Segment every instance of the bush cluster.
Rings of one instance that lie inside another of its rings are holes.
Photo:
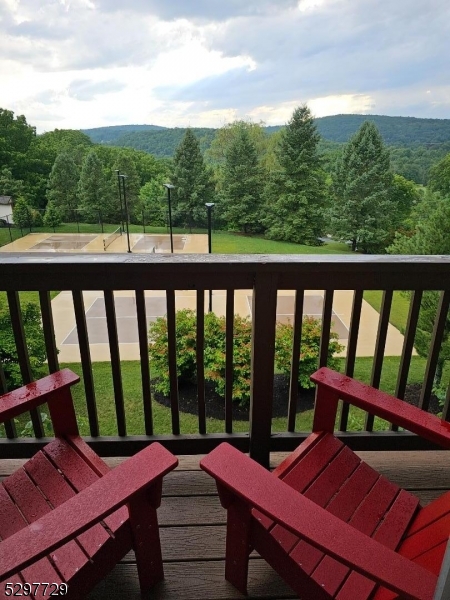
[[[214,383],[217,393],[223,396],[225,391],[226,337],[226,326],[225,317],[218,316],[214,313],[209,313],[205,315],[204,340],[204,364],[205,380]],[[251,360],[251,320],[235,315],[233,333],[233,400],[244,406],[249,404],[250,396]],[[180,384],[196,382],[196,315],[194,311],[186,309],[176,312],[176,343],[178,380]],[[170,389],[168,362],[168,349],[167,318],[159,317],[150,326],[149,334],[150,344],[150,354],[152,369],[155,374],[154,385],[155,391],[168,396]],[[309,377],[318,368],[318,363],[321,327],[321,322],[311,317],[305,317],[303,321],[301,347],[300,352],[299,383],[302,388],[313,387]],[[293,328],[291,324],[276,323],[276,367],[283,373],[289,374],[291,366]],[[336,362],[333,356],[342,349],[337,340],[337,334],[331,333],[328,354],[328,365],[336,368]]]

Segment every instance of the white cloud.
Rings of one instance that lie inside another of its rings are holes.
[[[271,124],[286,123],[296,105],[307,101],[316,116],[348,112],[450,117],[447,56],[450,6],[447,0],[412,0],[407,3],[393,3],[388,0],[248,0],[200,0],[196,2],[157,0],[130,0],[126,3],[111,0],[5,0],[0,3],[0,106],[22,113],[40,130],[61,127],[77,128],[136,122],[178,126],[192,125],[219,126],[231,118],[249,118]]]

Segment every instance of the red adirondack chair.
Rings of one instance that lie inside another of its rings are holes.
[[[242,592],[246,593],[249,554],[254,549],[277,571],[302,599],[320,600],[324,599],[351,600],[406,598],[420,600],[450,600],[450,550],[444,558],[450,533],[450,491],[423,509],[414,495],[401,489],[373,470],[333,435],[339,398],[445,447],[450,448],[450,424],[390,396],[323,367],[311,377],[318,386],[313,432],[272,474],[229,445],[222,444],[201,461],[201,467],[216,479],[222,505],[227,509],[226,579]]]
[[[21,468],[2,482],[0,489],[0,597],[25,594],[30,583],[33,597],[40,598],[59,594],[69,598],[83,598],[114,566],[132,547],[135,551],[141,591],[145,592],[164,577],[156,511],[160,503],[163,476],[177,465],[177,459],[156,442],[112,470],[79,436],[70,388],[80,378],[69,370],[65,369],[0,397],[0,422],[6,421],[47,401],[56,437]]]

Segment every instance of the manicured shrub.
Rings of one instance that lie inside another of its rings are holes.
[[[300,354],[299,358],[300,362],[299,367],[299,385],[305,389],[314,387],[314,385],[310,380],[310,376],[318,367],[321,330],[321,321],[309,316],[304,316],[302,324],[302,330]],[[291,367],[293,335],[293,325],[289,323],[285,324],[277,323],[275,349],[275,359],[277,367],[282,373],[289,374]],[[338,342],[338,335],[331,331],[330,338],[330,342],[328,348],[328,360],[327,365],[331,368],[337,368],[338,361],[333,358],[336,353],[341,351],[343,348]]]
[[[224,396],[225,388],[225,372],[226,356],[225,352],[226,336],[226,326],[225,317],[220,317],[213,313],[207,313],[205,319],[204,352],[205,380],[214,382],[218,393]],[[242,404],[248,404],[250,391],[251,323],[249,319],[235,315],[234,319],[233,348],[233,399]],[[196,382],[196,315],[194,311],[186,309],[177,311],[176,318],[177,375],[180,384]],[[170,389],[170,385],[168,365],[168,351],[167,318],[160,317],[150,324],[149,336],[150,342],[150,354],[152,369],[155,375],[154,390],[168,396]]]

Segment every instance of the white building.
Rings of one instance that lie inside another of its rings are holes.
[[[13,209],[12,196],[0,196],[0,220],[6,220],[10,223],[13,223],[12,214]]]

